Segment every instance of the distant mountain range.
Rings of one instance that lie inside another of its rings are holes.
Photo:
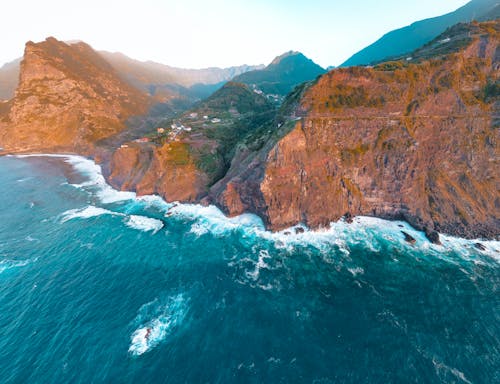
[[[6,100],[12,98],[19,81],[19,77],[20,65],[21,59],[17,59],[13,61],[5,64],[0,68],[0,99],[4,99]]]
[[[133,59],[121,53],[116,53],[101,51],[99,53],[120,75],[126,81],[137,88],[144,91],[158,100],[163,101],[174,98],[182,97],[190,99],[201,99],[207,97],[222,86],[226,82],[243,73],[264,68],[264,65],[244,65],[225,68],[182,69],[150,61],[143,62]],[[19,72],[21,59],[17,59],[0,67],[0,99],[8,99],[12,98],[19,81]],[[65,42],[70,45],[80,43],[80,41]]]
[[[260,65],[244,65],[226,68],[182,69],[150,61],[143,62],[131,58],[121,53],[114,53],[102,51],[99,54],[114,68],[121,78],[136,88],[144,92],[160,103],[164,103],[163,113],[167,110],[172,114],[184,110],[197,101],[208,97],[223,86],[227,82],[233,80],[247,85],[252,89],[278,103],[298,84],[309,81],[326,72],[323,68],[316,64],[301,53],[291,51],[278,56],[268,66]],[[20,58],[0,68],[0,99],[12,99],[19,80]],[[81,42],[65,42],[70,46]]]
[[[304,82],[309,81],[325,73],[327,71],[299,52],[290,51],[275,58],[268,66],[263,69],[251,71],[247,72],[235,77],[233,81],[246,84],[255,89],[269,95],[275,95],[279,97],[284,97],[296,86]]]
[[[340,66],[344,67],[358,65],[368,65],[373,63],[380,62],[388,58],[400,56],[413,51],[429,42],[442,33],[448,28],[460,22],[469,22],[473,20],[482,21],[497,19],[500,15],[500,2],[497,0],[473,0],[462,7],[453,12],[440,16],[416,22],[406,27],[389,32],[374,43],[363,49],[351,57]]]
[[[264,65],[246,65],[224,68],[186,69],[173,67],[166,65],[150,61],[144,62],[132,59],[121,53],[112,53],[103,51],[99,53],[131,84],[153,96],[160,100],[181,96],[201,99],[207,97],[222,86],[226,82],[243,73],[250,71],[264,68]]]

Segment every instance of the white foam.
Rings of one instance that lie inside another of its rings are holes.
[[[191,232],[200,235],[209,232],[214,235],[219,235],[243,228],[249,230],[265,230],[264,224],[258,216],[251,214],[244,214],[234,217],[226,217],[223,212],[213,205],[208,206],[204,206],[197,204],[176,204],[169,210],[169,214],[180,216],[195,221],[191,228]]]
[[[271,269],[271,268],[268,263],[267,265],[266,259],[270,259],[271,257],[268,252],[267,250],[261,250],[260,252],[259,250],[258,260],[253,271],[247,271],[246,274],[249,277],[253,280],[256,281],[259,279],[260,273],[262,269]]]
[[[97,189],[96,193],[102,203],[106,204],[133,199],[137,196],[134,192],[118,191],[114,189],[109,185],[106,182],[103,176],[101,167],[91,160],[78,156],[66,156],[66,162],[72,165],[75,170],[88,177],[88,181],[83,183],[74,185],[76,187],[93,187]]]
[[[347,269],[355,278],[357,275],[364,274],[364,269],[360,267],[355,267],[353,268],[347,268]]]
[[[177,326],[181,323],[185,316],[187,308],[186,301],[182,295],[171,297],[164,304],[159,300],[155,300],[142,306],[139,310],[139,313],[135,321],[140,326],[131,334],[131,343],[128,350],[132,355],[139,356],[149,351],[165,340],[167,336],[173,332]]]
[[[20,260],[2,259],[4,260],[0,260],[0,274],[6,271],[11,269],[23,267],[31,263],[36,261],[36,259],[32,260],[30,259],[24,260]]]
[[[16,157],[62,157],[78,171],[88,177],[88,181],[76,186],[81,188],[95,187],[97,195],[103,203],[109,203],[126,200],[134,201],[168,211],[167,216],[171,215],[194,221],[191,225],[191,232],[199,236],[208,233],[217,236],[222,236],[239,230],[244,238],[258,237],[275,243],[278,247],[292,251],[298,246],[313,246],[323,251],[338,250],[347,257],[352,246],[361,245],[374,252],[379,252],[387,241],[409,252],[423,251],[431,255],[446,258],[450,251],[459,253],[466,259],[475,260],[478,255],[486,255],[500,263],[500,241],[468,240],[441,234],[442,246],[429,243],[424,233],[416,230],[405,222],[358,216],[349,224],[342,220],[331,223],[328,228],[312,231],[300,224],[294,227],[275,233],[266,230],[262,221],[257,215],[245,214],[228,219],[216,206],[203,206],[196,204],[167,203],[158,196],[145,196],[137,197],[135,193],[117,191],[107,184],[102,174],[101,167],[90,160],[80,156],[69,155],[35,154],[33,155],[20,155]],[[408,244],[400,230],[407,232],[416,239],[416,244]],[[485,248],[484,252],[473,245],[479,241]],[[302,229],[296,233],[297,227]]]
[[[157,219],[139,215],[130,215],[127,221],[126,220],[126,225],[132,228],[142,231],[147,232],[152,231],[154,234],[164,227],[163,222]]]
[[[89,179],[85,182],[80,184],[74,184],[72,185],[79,188],[94,187],[98,196],[104,204],[133,199],[137,196],[132,192],[117,191],[107,184],[103,176],[101,167],[91,160],[81,156],[69,154],[27,154],[25,155],[16,155],[13,157],[22,158],[40,157],[59,158],[64,159],[66,163],[70,164],[76,170]]]
[[[103,215],[121,215],[106,209],[90,205],[83,208],[72,209],[64,212],[61,216],[62,216],[61,222],[63,223],[76,218],[86,219]]]

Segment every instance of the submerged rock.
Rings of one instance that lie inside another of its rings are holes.
[[[442,244],[440,240],[440,237],[438,232],[434,230],[427,230],[427,228],[424,228],[424,233],[425,231],[426,236],[433,244],[440,245]]]
[[[344,219],[346,223],[351,224],[353,222],[353,218],[354,218],[352,214],[349,212],[348,212],[344,215]]]
[[[415,244],[416,243],[416,239],[410,235],[406,232],[405,231],[401,231],[402,234],[404,235],[405,241],[411,244]]]
[[[482,244],[478,242],[474,244],[475,248],[479,249],[477,250],[485,251],[486,249],[486,247]]]

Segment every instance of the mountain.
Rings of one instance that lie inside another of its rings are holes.
[[[341,65],[342,67],[358,65],[368,65],[374,63],[379,62],[391,57],[400,56],[410,52],[422,46],[435,38],[442,33],[448,28],[458,23],[462,22],[494,20],[500,17],[500,2],[497,0],[473,0],[462,7],[453,12],[437,17],[416,22],[406,27],[389,32],[374,43],[355,54]]]
[[[264,69],[247,72],[235,77],[232,81],[243,83],[248,85],[254,89],[262,92],[267,95],[275,95],[274,98],[280,101],[296,86],[301,83],[312,80],[326,72],[325,70],[299,52],[291,51],[277,57]]]
[[[223,68],[187,69],[177,68],[149,61],[143,62],[132,59],[120,53],[112,53],[104,51],[100,53],[120,74],[123,78],[136,87],[161,100],[167,100],[174,97],[183,96],[189,98],[203,98],[208,96],[234,77],[249,71],[262,68],[264,66],[254,66],[244,65],[235,67]]]
[[[211,197],[231,216],[247,211],[255,212],[265,219],[269,228],[279,230],[302,222],[313,228],[325,226],[343,216],[361,215],[404,219],[417,228],[425,230],[431,240],[438,242],[436,231],[472,238],[482,237],[499,239],[500,235],[500,197],[498,193],[500,148],[500,83],[498,47],[500,42],[500,25],[498,21],[463,25],[453,29],[457,35],[443,35],[438,40],[462,41],[453,52],[443,55],[440,44],[435,47],[434,56],[428,47],[426,58],[417,63],[399,62],[385,63],[372,68],[354,67],[335,69],[287,99],[288,119],[281,127],[272,131],[261,131],[264,145],[256,151],[245,148],[236,153],[231,167],[224,178],[211,188]],[[468,40],[461,39],[465,29]]]
[[[51,37],[40,43],[27,42],[20,70],[20,81],[14,97],[9,103],[9,108],[4,114],[0,127],[0,146],[7,151],[65,151],[89,153],[98,141],[113,135],[125,129],[127,119],[132,116],[146,113],[150,103],[148,97],[122,80],[117,72],[101,56],[85,43],[67,44]]]
[[[11,99],[13,96],[18,84],[19,78],[20,64],[21,60],[18,59],[11,62],[4,64],[0,69],[0,99],[7,100]]]
[[[190,103],[207,97],[221,87],[224,83],[241,74],[250,71],[264,68],[264,65],[246,65],[224,68],[183,69],[149,61],[144,62],[132,59],[121,53],[101,51],[99,53],[119,74],[125,80],[135,87],[154,97],[159,101],[164,101],[181,98],[188,99]],[[0,67],[0,99],[9,99],[13,97],[18,84],[19,70],[21,59],[17,59]],[[79,41],[64,42],[70,46],[82,42]]]

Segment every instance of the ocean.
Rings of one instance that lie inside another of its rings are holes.
[[[217,208],[167,203],[155,196],[136,197],[134,193],[116,191],[106,184],[98,166],[89,160],[75,156],[0,157],[0,209],[0,383],[500,383],[500,242],[484,241],[485,250],[475,248],[474,242],[442,235],[443,246],[431,245],[422,234],[404,223],[365,217],[356,218],[352,224],[337,222],[327,231],[296,233],[294,229],[277,233],[266,232],[259,218],[249,214],[228,220]],[[416,238],[416,245],[405,242],[401,229]]]

